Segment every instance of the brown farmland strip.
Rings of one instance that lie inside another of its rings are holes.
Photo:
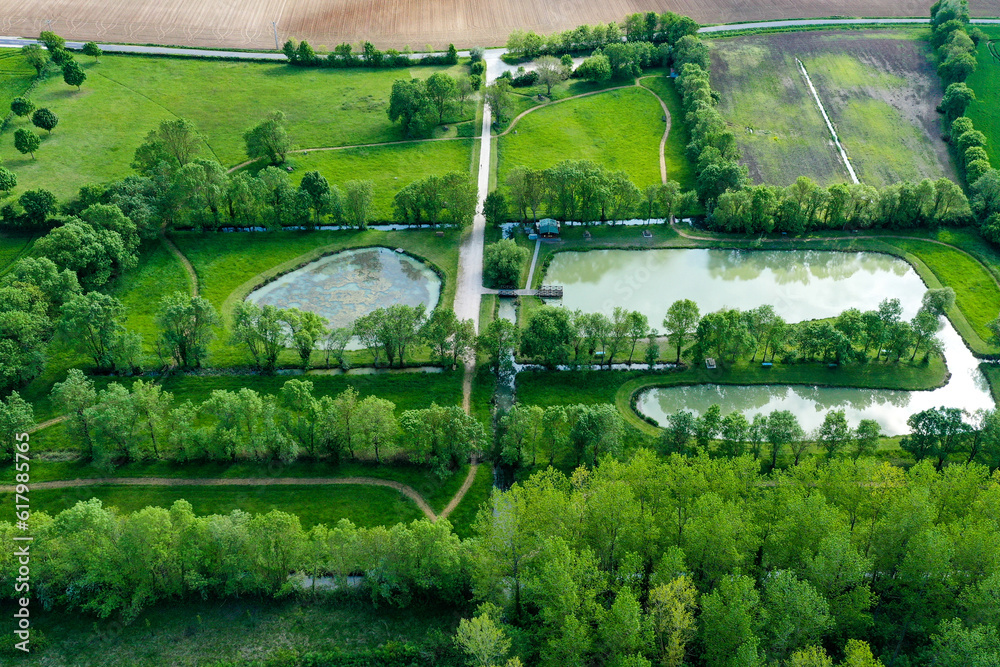
[[[342,42],[357,44],[368,39],[380,47],[423,49],[428,44],[440,49],[451,42],[463,47],[475,45],[502,45],[513,29],[530,29],[545,33],[598,22],[621,21],[626,14],[638,11],[673,11],[691,16],[702,24],[834,16],[858,17],[927,16],[928,0],[744,0],[548,0],[235,0],[207,2],[203,0],[5,0],[0,15],[0,35],[35,36],[51,22],[51,29],[70,39],[93,39],[109,42],[152,43],[194,46],[265,49],[275,47],[271,21],[277,21],[281,40],[294,37],[329,47]],[[1000,0],[971,0],[973,16],[1000,16]]]

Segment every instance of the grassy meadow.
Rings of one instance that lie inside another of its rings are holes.
[[[655,97],[639,87],[610,91],[541,108],[523,117],[508,134],[498,139],[498,183],[503,183],[507,173],[515,166],[544,169],[564,160],[592,160],[611,170],[624,170],[640,189],[647,185],[660,183],[659,158],[659,145],[664,129],[661,108]]]
[[[81,55],[77,59],[89,77],[79,91],[66,85],[53,66],[30,96],[36,107],[48,107],[59,116],[60,123],[50,136],[41,132],[42,143],[34,161],[14,150],[11,138],[16,127],[30,126],[29,119],[16,119],[0,137],[0,160],[19,175],[19,190],[44,187],[63,199],[75,194],[81,185],[112,180],[129,175],[134,152],[148,132],[164,120],[182,117],[192,120],[204,139],[198,155],[231,167],[245,160],[243,133],[275,109],[285,112],[289,138],[300,148],[350,145],[401,140],[399,125],[390,123],[386,111],[392,84],[396,79],[427,78],[436,71],[465,72],[465,67],[424,67],[381,70],[298,68],[278,63],[238,62],[118,55],[103,55],[99,62]],[[446,124],[473,119],[475,105],[469,104]]]
[[[943,90],[930,60],[925,30],[878,31],[780,33],[708,40],[712,47],[713,85],[721,92],[720,111],[736,135],[753,182],[787,185],[803,174],[824,185],[847,181],[849,177],[806,82],[795,60],[802,60],[861,181],[879,187],[900,181],[955,175],[946,146],[940,139],[940,121],[935,109]]]
[[[291,179],[296,186],[307,171],[317,170],[333,184],[340,184],[353,179],[371,180],[374,185],[372,219],[376,221],[397,221],[393,206],[393,197],[405,185],[430,175],[443,175],[450,172],[471,173],[474,138],[426,142],[334,150],[312,151],[290,155],[289,162],[294,168]]]
[[[10,104],[14,98],[22,95],[29,89],[31,82],[35,75],[35,70],[20,53],[20,49],[0,49],[0,119],[10,113]]]
[[[970,76],[966,82],[976,93],[977,99],[967,109],[966,114],[973,122],[976,129],[983,132],[987,138],[986,150],[994,167],[1000,166],[1000,116],[997,112],[997,102],[1000,97],[1000,63],[990,53],[985,39],[978,47],[977,62],[977,71]],[[979,26],[986,33],[989,39],[1000,40],[1000,26]]]
[[[664,148],[667,178],[679,182],[683,191],[695,189],[694,170],[686,155],[685,151],[690,139],[690,132],[685,120],[680,97],[673,80],[666,76],[644,76],[640,81],[641,85],[655,93],[667,106],[671,119],[670,130]]]

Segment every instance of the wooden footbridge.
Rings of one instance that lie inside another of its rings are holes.
[[[561,299],[563,296],[563,286],[559,285],[553,286],[543,286],[537,289],[516,289],[512,288],[490,289],[484,289],[482,294],[494,294],[502,297],[513,298],[521,296],[535,296],[545,299]]]

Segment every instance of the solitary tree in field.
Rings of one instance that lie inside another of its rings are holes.
[[[438,124],[442,123],[444,114],[451,106],[458,95],[458,89],[454,78],[444,72],[439,72],[432,75],[427,79],[426,86],[427,94],[438,113]]]
[[[252,159],[267,159],[270,164],[279,164],[285,161],[286,155],[291,148],[291,143],[287,135],[284,125],[285,115],[280,111],[274,111],[261,123],[244,133],[247,155]]]
[[[501,122],[506,116],[512,103],[512,96],[510,82],[505,79],[499,79],[485,88],[485,99],[495,117],[497,122]]]
[[[28,115],[35,109],[35,105],[29,100],[23,97],[15,97],[11,103],[11,110],[16,116],[23,117]]]
[[[399,121],[404,138],[420,133],[428,112],[433,112],[432,102],[428,94],[425,82],[417,79],[407,81],[401,80],[394,81],[387,113],[391,122]]]
[[[50,133],[55,128],[58,123],[58,119],[57,115],[47,108],[42,108],[35,111],[32,116],[32,122],[35,126],[45,130]]]
[[[698,326],[700,313],[696,303],[688,299],[676,301],[670,306],[662,324],[666,329],[670,343],[675,345],[677,351],[676,363],[680,363],[680,356],[683,345],[694,333]]]
[[[18,128],[14,134],[14,144],[16,149],[23,154],[31,154],[32,159],[35,160],[34,152],[40,147],[40,139],[37,134],[25,128]]]
[[[84,44],[82,51],[85,55],[95,58],[99,63],[99,58],[102,54],[102,51],[96,42],[91,41]]]
[[[28,44],[22,47],[22,54],[30,65],[35,69],[37,74],[41,74],[49,60],[49,55],[39,44]]]
[[[370,217],[375,185],[369,180],[349,180],[344,185],[345,194],[344,209],[344,216],[347,222],[358,229],[365,229]]]
[[[538,75],[538,82],[547,87],[547,96],[551,96],[551,90],[552,86],[562,81],[564,77],[564,71],[562,65],[559,60],[552,56],[544,56],[536,60],[536,71]]]
[[[179,168],[193,161],[196,156],[201,140],[193,123],[183,118],[162,121],[156,130],[151,130],[146,136],[144,142],[137,149],[131,166],[139,173],[145,175],[152,175],[160,163],[164,162],[174,169]]]
[[[76,86],[79,90],[82,84],[87,79],[86,74],[75,60],[70,60],[63,65],[63,76],[64,80],[67,85]]]

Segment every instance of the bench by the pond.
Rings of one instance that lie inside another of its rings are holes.
[[[716,369],[716,362],[714,358],[706,358],[705,360],[706,368],[710,370],[712,370]]]
[[[563,298],[563,286],[546,286],[542,285],[537,292],[537,296],[541,298]]]

